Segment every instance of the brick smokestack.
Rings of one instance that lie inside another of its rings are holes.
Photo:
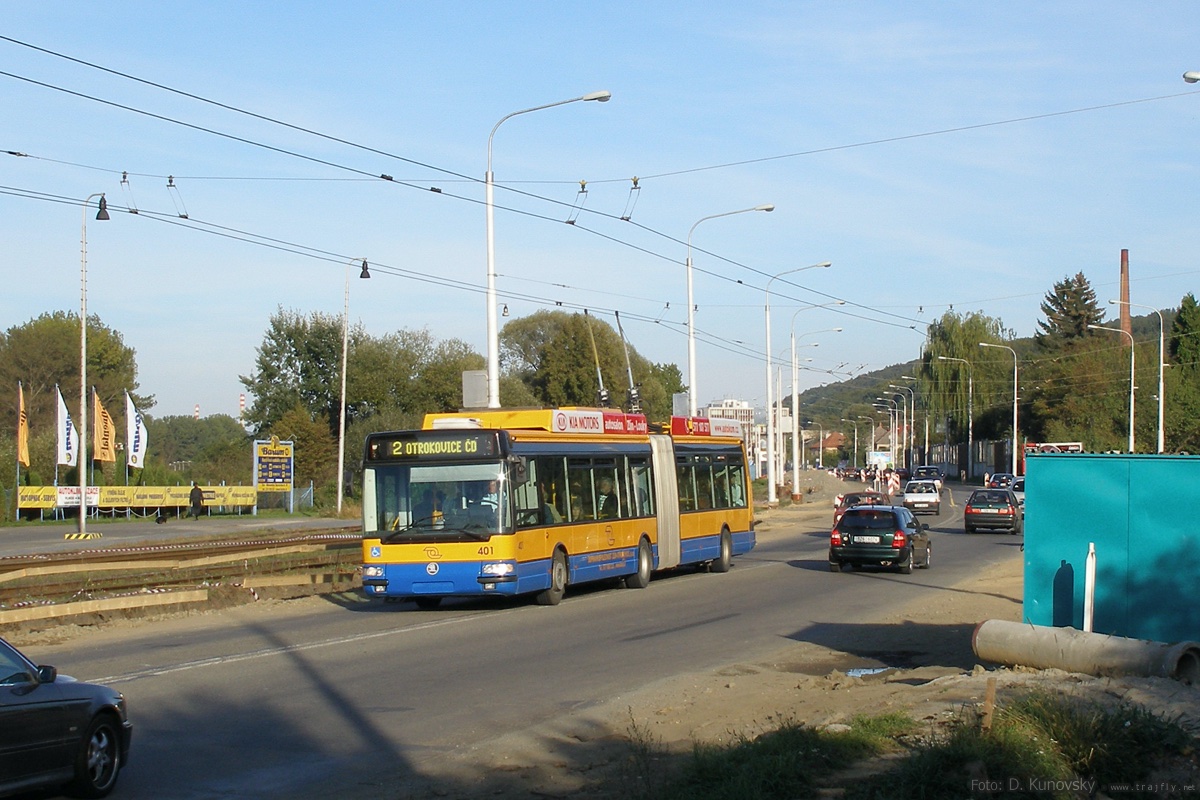
[[[1120,263],[1120,327],[1126,334],[1132,334],[1131,325],[1131,318],[1129,302],[1130,298],[1129,275],[1129,249],[1122,249]],[[1129,342],[1126,338],[1122,336],[1122,345]]]

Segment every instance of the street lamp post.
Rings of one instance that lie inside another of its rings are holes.
[[[1119,304],[1142,308],[1154,311],[1158,317],[1160,325],[1160,336],[1158,380],[1158,415],[1157,454],[1163,454],[1165,450],[1164,409],[1164,399],[1165,395],[1164,384],[1165,350],[1165,328],[1163,315],[1160,310],[1152,307],[1119,300],[1109,300],[1109,304]]]
[[[792,410],[792,437],[793,489],[793,500],[799,499],[795,495],[799,483],[799,444],[797,440],[799,436],[798,398],[798,364],[796,354],[796,339],[804,336],[827,332],[842,332],[843,328],[838,327],[805,333],[797,337],[794,328],[797,315],[801,312],[813,308],[845,304],[844,299],[828,303],[805,306],[798,309],[793,314],[791,325],[792,390],[791,406]],[[814,343],[810,346],[819,346],[819,343]]]
[[[901,403],[891,396],[882,396],[875,398],[879,401],[888,403],[889,419],[891,423],[890,440],[890,455],[893,467],[894,468],[898,467],[896,449],[897,428],[900,422],[900,411]],[[907,412],[907,408],[905,406],[905,416]]]
[[[907,461],[910,468],[916,465],[911,463],[913,458],[913,451],[915,447],[914,430],[915,426],[915,392],[911,387],[900,385],[889,384],[889,388],[908,392],[911,400],[910,411],[907,415],[907,422],[908,434],[906,438],[908,449]]]
[[[83,204],[81,231],[81,300],[80,353],[80,417],[77,467],[79,475],[80,507],[78,530],[79,535],[86,535],[86,524],[87,512],[86,503],[87,481],[87,433],[88,411],[87,382],[87,331],[86,220],[89,202],[99,196],[98,211],[95,219],[103,221],[110,219],[104,193],[93,193],[86,198]]]
[[[1120,328],[1113,328],[1093,324],[1089,324],[1087,328],[1120,333],[1129,339],[1130,349],[1129,407],[1128,444],[1128,450],[1131,454],[1135,452],[1135,346],[1132,334]]]
[[[1018,359],[1014,349],[1008,346],[984,342],[979,342],[980,346],[1008,350],[1012,355],[1014,360],[1013,379],[1013,410],[1012,433],[1011,471],[1014,477],[1017,473],[1018,457],[1017,451],[1019,446],[1018,427]]]
[[[350,261],[346,266],[344,302],[344,309],[342,319],[342,351],[338,449],[337,504],[336,502],[337,514],[341,515],[344,490],[345,429],[346,425],[346,389],[348,354],[348,314],[350,290],[350,268],[354,261]],[[364,258],[361,262],[360,279],[370,279],[367,259]]]
[[[889,424],[889,459],[894,469],[896,463],[895,448],[897,405],[894,399],[881,397],[877,397],[878,403],[872,404],[877,408],[887,411]],[[882,404],[887,402],[887,406]]]
[[[607,91],[598,91],[573,98],[513,112],[500,119],[493,128],[488,138],[487,169],[485,177],[487,285],[487,327],[488,349],[487,371],[488,377],[488,408],[499,408],[499,342],[495,278],[494,243],[494,206],[493,199],[494,177],[492,169],[493,137],[502,123],[515,116],[580,101],[593,101],[607,102],[612,94]]]
[[[954,357],[938,356],[939,360],[963,363],[967,366],[968,376],[968,479],[973,481],[974,475],[973,427],[973,373],[972,364],[968,360]]]
[[[854,431],[854,457],[852,465],[853,467],[857,468],[858,464],[858,439],[857,422],[853,420],[848,420],[843,417],[840,421],[852,424]]]
[[[766,362],[766,394],[768,463],[768,505],[777,504],[777,495],[775,481],[775,471],[774,416],[771,367],[773,358],[772,353],[770,319],[770,287],[775,280],[787,275],[813,268],[828,268],[832,262],[822,262],[817,264],[795,268],[778,273],[770,278],[764,291],[765,299],[765,347],[764,351]],[[695,401],[694,386],[689,387],[693,405],[693,415]],[[689,319],[691,319],[691,300],[689,291]],[[691,338],[689,330],[689,348],[691,348]],[[691,272],[689,268],[689,288]]]
[[[698,396],[696,389],[696,365],[693,284],[692,249],[692,235],[698,225],[707,220],[755,211],[771,212],[775,208],[773,204],[762,204],[751,208],[748,208],[706,216],[697,221],[688,232],[686,268],[688,348],[688,380],[689,414],[693,417],[697,416]]]

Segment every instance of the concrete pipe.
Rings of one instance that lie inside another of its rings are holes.
[[[1171,644],[1079,631],[1072,628],[1038,626],[1002,620],[986,620],[977,625],[972,636],[972,648],[978,658],[1000,664],[1019,665],[1035,668],[1056,668],[1072,672],[1102,676],[1130,675],[1171,678],[1191,685],[1200,684],[1200,643],[1186,642]]]

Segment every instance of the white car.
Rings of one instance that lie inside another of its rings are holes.
[[[893,502],[898,505],[902,505],[914,513],[940,513],[940,491],[935,481],[922,479],[908,481],[902,494],[895,498]]]
[[[1024,487],[1025,479],[1022,475],[1014,480],[1010,488],[1017,498],[1022,517],[1024,517],[1025,509],[1025,494]]]

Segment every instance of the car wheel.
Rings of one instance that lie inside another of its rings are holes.
[[[965,526],[965,532],[968,534],[974,534],[976,530],[969,526]]]
[[[834,573],[840,573],[842,570],[842,563],[830,561],[829,564],[830,571]]]
[[[87,798],[101,798],[107,796],[115,786],[121,766],[120,761],[118,722],[109,713],[94,718],[81,742],[75,761],[74,778],[67,791],[73,796]]]
[[[638,559],[637,572],[633,575],[627,576],[624,580],[626,588],[645,589],[651,580],[652,564],[652,554],[648,541],[643,538],[639,544],[637,559]]]
[[[567,577],[568,573],[566,556],[562,550],[556,550],[553,557],[550,573],[550,586],[536,596],[536,602],[540,605],[557,605],[564,596],[567,583]]]
[[[899,567],[899,571],[903,574],[911,574],[913,570],[914,551],[910,550],[907,558]]]
[[[928,569],[931,567],[932,547],[930,544],[926,549],[926,556],[924,561],[920,568],[924,569]]]
[[[728,531],[722,531],[720,538],[720,553],[718,557],[711,562],[711,571],[719,573],[725,573],[729,571],[731,567],[732,547],[730,535]]]

